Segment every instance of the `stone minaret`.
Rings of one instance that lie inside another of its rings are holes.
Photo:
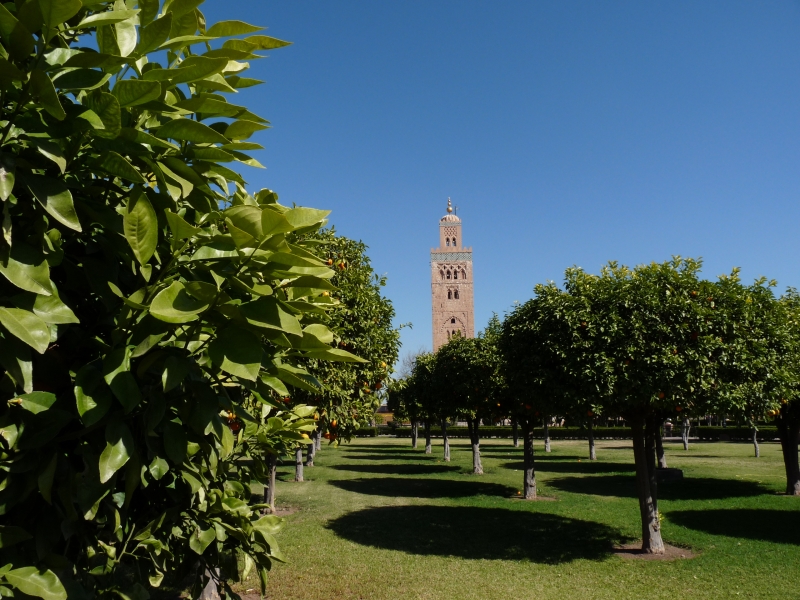
[[[431,250],[432,304],[433,326],[433,350],[435,351],[454,335],[459,335],[471,338],[475,335],[474,328],[472,248],[463,246],[461,220],[454,214],[450,199],[448,198],[447,214],[440,219],[440,243],[438,248]]]

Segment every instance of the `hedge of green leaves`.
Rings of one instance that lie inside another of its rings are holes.
[[[273,535],[281,520],[250,505],[250,481],[264,478],[263,456],[286,446],[306,442],[311,406],[281,411],[273,398],[287,389],[319,390],[319,383],[298,365],[309,359],[360,360],[330,344],[334,337],[319,316],[334,301],[323,293],[333,272],[302,239],[325,223],[326,211],[280,205],[276,194],[266,189],[250,196],[237,166],[260,166],[247,152],[261,147],[246,140],[268,123],[244,107],[227,102],[226,95],[259,82],[243,75],[258,51],[282,47],[287,43],[255,33],[261,28],[233,20],[207,26],[197,0],[164,1],[20,0],[0,4],[0,200],[3,206],[0,245],[0,502],[0,594],[36,596],[50,600],[85,597],[145,598],[147,587],[160,585],[164,577],[197,572],[195,592],[203,585],[203,572],[224,576],[237,557],[260,572],[263,586],[272,561],[281,559]]]

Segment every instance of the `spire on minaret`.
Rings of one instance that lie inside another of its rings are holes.
[[[447,213],[452,213],[453,211],[452,205],[451,204],[451,200],[449,196],[448,199]]]

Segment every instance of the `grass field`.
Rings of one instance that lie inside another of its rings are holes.
[[[273,568],[267,598],[278,600],[359,599],[363,600],[557,598],[800,598],[800,499],[780,495],[785,482],[778,444],[762,444],[762,458],[754,459],[751,445],[735,443],[695,443],[686,453],[679,444],[666,444],[669,466],[684,469],[685,480],[659,486],[664,538],[669,543],[693,550],[696,558],[659,561],[620,558],[611,552],[614,545],[638,539],[640,526],[632,465],[630,441],[598,441],[598,462],[588,462],[586,441],[556,441],[548,455],[536,441],[538,494],[554,499],[527,503],[514,497],[522,484],[522,453],[507,440],[487,440],[481,445],[485,476],[472,476],[468,440],[454,440],[452,463],[441,462],[441,440],[435,440],[433,456],[410,448],[409,440],[381,438],[358,440],[340,447],[324,446],[314,468],[306,469],[306,483],[293,483],[293,469],[279,468],[278,507],[292,510],[278,539],[289,562]],[[239,586],[242,592],[258,586],[252,578]]]

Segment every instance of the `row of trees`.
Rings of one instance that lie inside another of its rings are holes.
[[[656,554],[664,551],[658,512],[657,474],[661,427],[666,418],[679,419],[711,413],[724,413],[752,423],[773,418],[779,430],[786,470],[787,494],[800,495],[798,452],[800,422],[800,297],[793,289],[777,299],[772,290],[775,283],[761,279],[748,286],[741,283],[737,270],[712,282],[699,278],[700,261],[676,258],[669,262],[630,268],[611,263],[596,276],[575,268],[567,270],[563,290],[552,283],[535,287],[535,298],[514,308],[501,324],[495,319],[475,341],[456,338],[433,355],[421,355],[403,389],[394,396],[402,414],[411,420],[475,415],[490,421],[500,416],[513,418],[522,427],[525,451],[525,498],[536,498],[532,437],[534,425],[541,423],[542,415],[558,415],[591,422],[595,416],[622,417],[631,426],[642,524],[643,550]],[[478,454],[477,434],[473,440],[473,452]]]
[[[62,600],[71,597],[147,598],[147,589],[194,572],[195,596],[211,579],[232,594],[227,582],[237,578],[237,561],[261,574],[262,592],[273,560],[283,560],[273,537],[282,522],[252,498],[251,483],[266,483],[273,491],[275,458],[311,444],[313,432],[348,437],[359,425],[385,377],[398,352],[390,304],[381,298],[360,245],[323,230],[328,211],[281,205],[271,190],[249,194],[238,166],[261,166],[248,152],[262,148],[248,139],[269,123],[245,107],[227,102],[226,95],[261,82],[245,76],[250,60],[288,43],[259,33],[262,28],[235,20],[209,25],[199,8],[203,0],[20,0],[0,4],[0,401],[0,595]]]

